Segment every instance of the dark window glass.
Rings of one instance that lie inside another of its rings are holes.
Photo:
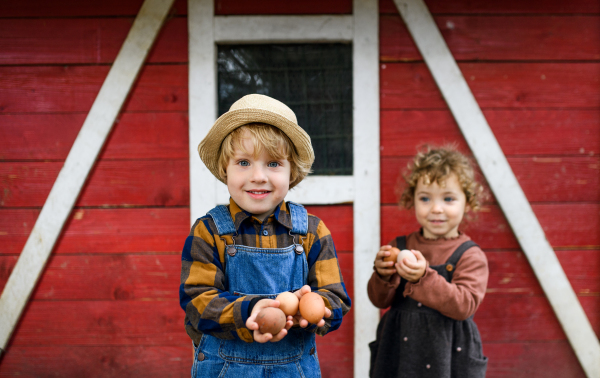
[[[310,135],[315,152],[314,175],[352,175],[352,46],[347,44],[269,44],[267,45],[219,45],[218,50],[218,81],[219,115],[225,113],[235,101],[247,94],[256,93],[267,95],[283,102],[295,112],[299,124]]]

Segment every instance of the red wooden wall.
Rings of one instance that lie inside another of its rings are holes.
[[[178,305],[180,251],[189,229],[189,198],[187,136],[187,8],[185,0],[178,0],[83,191],[0,364],[0,376],[187,376],[191,365],[191,345],[183,329],[183,313]],[[544,1],[426,1],[551,242],[597,334],[600,330],[600,193],[598,189],[600,137],[600,4],[596,0]],[[0,289],[4,286],[55,179],[142,1],[11,0],[0,3]],[[497,204],[492,198],[467,231],[485,249],[490,263],[489,291],[476,317],[490,361],[488,377],[535,376],[554,377],[584,375],[546,299]],[[421,142],[456,142],[468,152],[463,139],[391,0],[380,0],[382,225],[382,241],[413,230],[416,224],[411,214],[395,207],[394,184],[399,172]],[[217,0],[216,14],[351,13],[351,1],[256,2]],[[324,378],[352,376],[352,310],[340,330],[318,340]],[[352,295],[352,206],[310,207],[310,211],[322,217],[333,232],[346,284]]]
[[[568,277],[597,335],[600,331],[600,194],[599,188],[600,144],[600,2],[581,0],[569,2],[529,0],[523,1],[453,1],[435,0],[426,2],[536,214]],[[466,231],[486,252],[489,261],[490,278],[486,297],[475,317],[482,335],[484,352],[490,359],[487,377],[580,377],[584,374],[547,300],[497,203],[492,197],[485,205],[477,220],[469,224]],[[395,204],[394,187],[399,172],[415,152],[415,146],[425,142],[457,142],[464,151],[470,153],[460,132],[391,0],[381,0],[380,37],[382,220],[382,241],[415,230],[416,224],[410,212],[399,210]]]

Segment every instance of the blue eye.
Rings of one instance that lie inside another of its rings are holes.
[[[248,161],[244,160],[243,160],[239,162],[239,165],[242,166],[248,166],[250,165]]]
[[[454,199],[455,198],[449,197],[445,197],[444,200],[446,202],[452,202]]]
[[[429,198],[427,197],[421,197],[418,199],[422,202],[428,202],[429,200]]]
[[[273,168],[275,168],[279,166],[279,163],[277,162],[269,162],[268,165],[268,167]]]

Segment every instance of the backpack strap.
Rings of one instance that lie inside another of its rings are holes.
[[[461,244],[457,248],[446,262],[446,270],[452,275],[458,262],[464,253],[469,249],[473,247],[480,247],[476,243],[471,240],[468,240]]]
[[[406,236],[399,236],[397,237],[396,238],[396,248],[398,248],[400,250],[406,249]]]
[[[225,205],[219,205],[207,212],[207,215],[211,216],[217,228],[219,236],[233,234],[237,233],[235,226],[230,213],[228,209]]]
[[[300,204],[294,202],[288,201],[286,203],[290,213],[292,224],[292,233],[303,235],[307,235],[308,231],[308,217],[306,209]]]

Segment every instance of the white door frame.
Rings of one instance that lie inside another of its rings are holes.
[[[191,223],[219,203],[227,203],[229,198],[226,187],[214,178],[198,157],[197,146],[217,118],[216,43],[287,43],[310,42],[344,42],[353,44],[353,176],[310,176],[289,193],[287,199],[306,204],[324,204],[353,203],[354,231],[354,293],[353,297],[354,329],[354,377],[368,376],[369,354],[368,343],[373,340],[380,312],[369,302],[366,289],[374,256],[380,245],[379,87],[378,0],[353,0],[353,15],[281,16],[214,16],[214,0],[188,0],[189,46],[189,85],[190,219]]]

